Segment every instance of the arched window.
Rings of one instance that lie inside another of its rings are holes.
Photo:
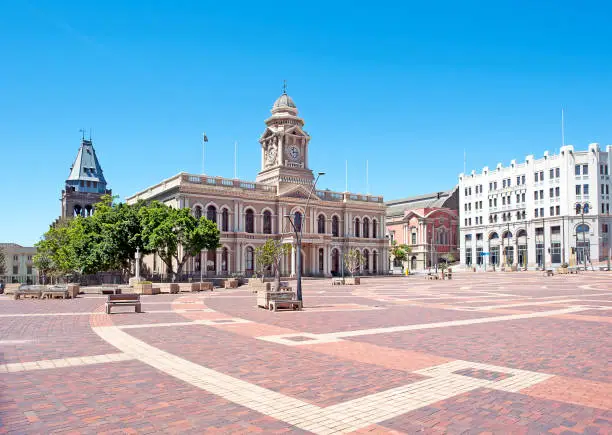
[[[376,274],[377,272],[378,258],[378,254],[375,250],[373,253],[372,260],[372,273]]]
[[[193,210],[193,214],[196,219],[200,219],[202,216],[202,207],[200,206],[196,206]]]
[[[270,211],[266,210],[263,214],[263,233],[266,234],[272,234],[272,216]]]
[[[365,238],[369,238],[369,220],[367,217],[363,219],[363,237]]]
[[[245,214],[245,231],[248,233],[254,233],[254,213],[252,209],[248,209]]]
[[[294,224],[295,228],[297,231],[301,231],[302,221],[302,216],[301,212],[297,211],[294,214]]]
[[[325,234],[325,216],[321,214],[321,215],[318,216],[317,223],[318,233],[321,234]]]
[[[245,254],[245,268],[246,272],[251,273],[253,273],[254,269],[254,251],[252,247],[248,246],[246,249]]]
[[[581,224],[577,226],[576,231],[578,233],[587,233],[590,231],[590,227],[586,224]]]
[[[337,237],[339,237],[339,220],[337,216],[333,216],[332,219],[332,236]]]
[[[220,229],[223,231],[229,231],[229,214],[228,210],[224,208],[222,212],[222,220],[221,224],[222,228]]]
[[[354,237],[360,237],[360,222],[359,218],[356,218],[354,224]]]
[[[324,272],[324,250],[321,248],[320,247],[318,254],[318,264],[319,274],[323,274]]]
[[[207,207],[207,219],[211,221],[216,223],[217,221],[217,210],[215,206],[211,205]]]
[[[378,232],[378,223],[376,219],[373,219],[372,224],[372,238],[377,238]]]
[[[331,274],[335,276],[339,274],[340,270],[340,257],[338,249],[334,248],[332,251],[332,255]]]
[[[366,248],[363,252],[363,266],[364,272],[368,272],[369,270],[369,252]],[[364,221],[365,223],[365,218]],[[364,235],[365,237],[365,232]]]
[[[229,255],[228,248],[223,248],[221,258],[221,271],[227,273],[228,271],[228,260]]]

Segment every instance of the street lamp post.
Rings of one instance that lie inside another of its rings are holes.
[[[301,252],[303,232],[303,227],[302,218],[291,220],[291,215],[286,215],[293,228],[295,233],[297,249],[297,275],[296,294],[297,300],[302,301],[302,287],[301,283],[302,273],[301,269],[302,267],[302,256]],[[308,211],[308,206],[313,192],[320,176],[325,175],[325,172],[319,172],[313,184],[309,193],[304,211],[304,219],[306,218]]]

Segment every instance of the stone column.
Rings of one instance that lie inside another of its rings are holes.
[[[324,249],[323,255],[324,269],[324,273],[325,277],[330,276],[330,250],[328,245],[324,245],[323,249]],[[318,257],[318,252],[317,255]]]
[[[216,274],[218,277],[221,273],[221,267],[222,253],[222,249],[224,248],[218,248],[216,251]]]

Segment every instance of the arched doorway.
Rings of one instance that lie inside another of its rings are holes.
[[[252,247],[248,246],[245,251],[245,272],[247,276],[251,276],[253,274],[254,270],[254,250]]]
[[[340,264],[339,259],[340,257],[338,249],[334,248],[332,251],[332,266],[331,271],[332,275],[336,276],[339,274],[340,270],[339,268]]]
[[[208,250],[207,253],[206,265],[206,269],[207,273],[210,272],[215,273],[216,271],[216,250]]]
[[[368,274],[369,273],[370,263],[369,265],[370,259],[369,254],[369,250],[365,249],[363,251],[363,272],[364,274]],[[365,236],[365,231],[364,233],[364,238]]]
[[[410,269],[412,270],[416,270],[417,268],[417,257],[413,255],[410,261]]]
[[[229,254],[228,248],[224,247],[222,251],[221,260],[221,269],[224,274],[228,274]]]
[[[518,250],[518,266],[526,269],[528,260],[527,257],[527,233],[523,228],[517,232]]]
[[[586,265],[586,263],[590,261],[590,246],[589,235],[590,229],[589,225],[585,224],[579,224],[576,228],[576,235],[575,233],[576,241],[576,260],[578,264]]]
[[[490,257],[490,264],[499,266],[500,262],[500,241],[499,236],[497,232],[493,232],[489,235]]]

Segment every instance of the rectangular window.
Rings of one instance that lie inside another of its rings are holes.
[[[551,242],[551,262],[557,264],[561,263],[561,242],[556,241],[552,241],[554,242]]]
[[[472,220],[470,217],[468,220],[469,225],[471,226],[472,224]]]
[[[503,188],[507,187],[506,186],[506,181],[505,178],[502,182],[503,184]]]
[[[575,187],[576,191],[576,195],[580,195],[581,193],[581,185],[576,185]]]
[[[586,195],[589,193],[589,186],[588,184],[584,184],[583,187],[583,194]]]
[[[560,187],[556,187],[555,190],[555,196],[558,197],[560,196]]]
[[[479,201],[479,208],[482,209],[483,208],[482,201]]]
[[[536,208],[534,211],[534,215],[535,217],[539,217],[538,209]]]
[[[540,181],[544,181],[544,171],[540,171]]]
[[[522,193],[521,196],[521,202],[525,202],[525,193]]]
[[[481,233],[477,233],[476,236],[476,240],[479,241],[479,240],[482,241],[483,239],[483,234]]]
[[[538,191],[534,191],[534,200],[538,200]]]
[[[604,173],[604,166],[602,163],[600,166],[600,174],[603,175]]]
[[[560,215],[560,207],[558,204],[555,208],[556,210],[556,214],[557,216]]]
[[[32,275],[32,266],[30,265],[29,264],[26,268],[26,274],[28,275]]]
[[[18,261],[18,256],[16,255],[13,256],[13,261]]]
[[[506,198],[504,197],[502,197],[502,205],[505,205],[506,203]]]
[[[554,178],[554,169],[550,169],[549,172],[549,177],[550,179]]]
[[[489,207],[492,207],[492,198],[489,198]]]
[[[470,186],[468,191],[469,193],[470,196],[472,194],[472,190]]]
[[[534,175],[535,179],[535,182],[538,182],[539,180],[539,174],[537,171]]]
[[[518,193],[516,196],[516,202],[519,203],[520,203],[520,196]]]
[[[550,188],[549,191],[549,195],[552,199],[554,196],[554,188]]]
[[[560,176],[560,168],[555,168],[555,174],[556,178],[559,178]]]
[[[550,206],[550,216],[554,216],[554,206]]]
[[[493,190],[493,185],[491,181],[489,184],[489,190]]]
[[[575,165],[575,175],[577,175],[577,176],[581,174],[581,165]]]
[[[605,187],[602,183],[601,188],[600,190],[602,195],[603,195],[605,191]]]
[[[13,275],[17,275],[18,273],[18,265],[13,265]]]
[[[522,175],[521,178],[521,184],[523,184],[524,186],[525,182],[525,175]]]
[[[510,187],[511,185],[511,178],[508,178],[507,181],[507,186]]]
[[[588,175],[588,164],[584,164],[583,166],[582,164],[582,174],[584,175]]]
[[[540,208],[540,217],[544,217],[544,208]]]
[[[472,249],[470,248],[466,248],[466,255],[465,262],[467,266],[470,266],[472,263]]]
[[[521,181],[520,176],[515,177],[517,178],[517,185],[518,185],[522,184],[520,182],[520,179]]]
[[[497,183],[495,180],[494,185],[494,190],[497,190]]]
[[[494,207],[497,207],[497,198],[494,198]]]
[[[466,227],[468,224],[467,218],[465,218],[465,222],[464,223]]]

